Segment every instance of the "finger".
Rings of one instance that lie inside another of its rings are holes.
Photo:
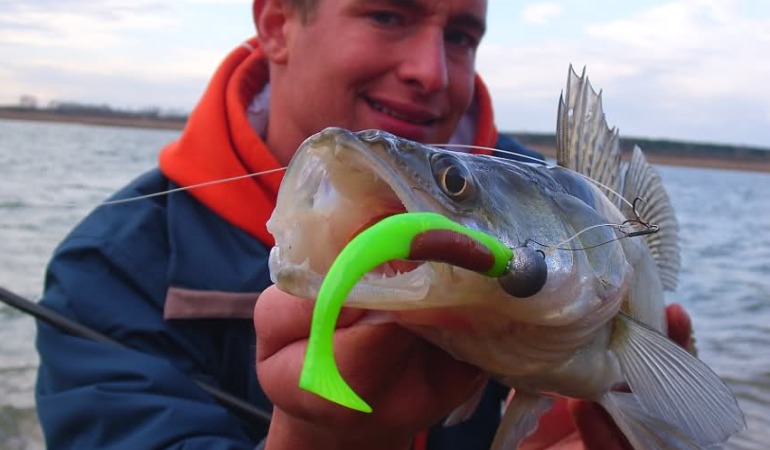
[[[311,422],[324,422],[331,426],[346,427],[365,419],[362,414],[331,402],[300,388],[298,384],[307,346],[307,330],[295,340],[286,339],[291,334],[277,332],[272,336],[265,337],[261,335],[258,328],[257,342],[258,354],[265,357],[257,361],[257,374],[263,389],[272,402],[292,416]],[[388,368],[376,363],[385,364],[386,356],[375,357],[376,352],[368,346],[384,345],[382,341],[388,333],[387,327],[367,326],[358,326],[336,330],[334,338],[335,360],[343,377],[357,393],[371,403],[370,390],[383,385],[383,373],[389,373]],[[388,349],[395,350],[402,348],[403,342],[394,337],[390,340]],[[261,347],[275,348],[269,355],[262,355]]]
[[[668,327],[668,334],[671,339],[691,353],[695,354],[694,341],[692,334],[692,324],[689,316],[681,305],[677,304],[672,304],[667,306],[666,311],[666,316]]]
[[[544,449],[573,450],[584,449],[576,432],[576,429],[567,406],[568,400],[564,397],[556,397],[553,406],[541,416],[537,428],[534,433],[526,438],[519,447],[520,450],[540,450]]]
[[[257,354],[257,362],[262,361],[293,342],[306,339],[309,335],[314,303],[308,300],[293,296],[282,291],[275,286],[270,286],[261,293],[254,310],[254,324],[258,339]],[[338,320],[338,326],[346,326],[358,319],[364,314],[362,310],[343,309]]]
[[[343,377],[357,393],[367,400],[375,410],[375,416],[386,415],[395,423],[428,425],[427,420],[436,420],[468,397],[484,383],[483,374],[474,367],[459,362],[443,351],[396,324],[363,320],[360,311],[348,311],[341,320],[345,327],[336,329],[334,339],[335,359]],[[311,305],[305,301],[270,288],[263,293],[255,309],[255,327],[257,331],[257,373],[264,390],[274,403],[290,414],[310,420],[321,417],[343,426],[362,419],[355,413],[300,389],[297,385],[307,343],[308,328],[312,314]]]
[[[605,410],[601,406],[596,403],[587,401],[570,399],[567,406],[572,416],[574,422],[577,428],[586,450],[633,450],[633,448]]]
[[[369,396],[381,410],[407,423],[422,420],[421,428],[426,427],[447,414],[466,400],[485,385],[487,378],[484,372],[475,367],[457,360],[449,354],[430,343],[402,329],[406,336],[397,338],[401,340],[409,339],[408,344],[402,343],[400,349],[393,352],[389,349],[385,354],[386,361],[378,361],[377,371],[382,370],[387,377],[380,381],[380,385],[372,384],[368,386]],[[386,347],[391,345],[390,340],[381,343]]]
[[[257,339],[256,351],[257,359],[257,375],[263,390],[276,406],[294,415],[310,420],[314,420],[330,411],[351,416],[351,412],[299,388],[298,381],[304,359],[313,311],[313,302],[287,294],[272,285],[261,294],[254,311],[254,323]],[[362,311],[348,310],[341,313],[340,322],[344,327],[363,315]]]

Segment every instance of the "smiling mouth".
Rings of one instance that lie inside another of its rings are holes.
[[[374,109],[382,113],[397,119],[400,120],[417,125],[424,126],[432,126],[439,120],[435,118],[422,119],[413,117],[400,113],[385,106],[369,98],[366,98],[367,103]]]

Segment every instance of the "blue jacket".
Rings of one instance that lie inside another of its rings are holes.
[[[264,423],[240,416],[217,402],[194,381],[201,380],[269,412],[272,406],[261,390],[255,374],[255,338],[251,314],[260,292],[271,284],[266,263],[270,245],[202,201],[192,190],[130,202],[97,207],[57,248],[48,268],[43,304],[122,343],[124,347],[77,338],[43,323],[39,324],[37,341],[40,363],[36,395],[38,414],[49,448],[56,449],[253,449],[267,432]],[[475,415],[468,421],[453,428],[435,428],[428,438],[428,449],[488,449],[499,421],[500,405],[508,389],[491,382]],[[165,191],[180,186],[157,168],[143,175],[112,197],[127,198]],[[200,128],[193,117],[181,140],[182,144]],[[499,142],[501,146],[516,151],[510,142]]]

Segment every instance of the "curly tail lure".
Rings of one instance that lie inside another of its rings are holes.
[[[542,256],[528,247],[510,248],[488,234],[465,227],[437,213],[421,212],[399,214],[385,218],[352,239],[334,261],[320,288],[313,315],[308,345],[299,383],[300,387],[333,402],[358,411],[369,413],[373,410],[348,384],[341,376],[333,356],[333,334],[344,301],[354,286],[365,274],[381,264],[393,260],[432,261],[443,262],[497,278],[504,289],[513,296],[522,298],[536,294],[546,282],[547,268]]]

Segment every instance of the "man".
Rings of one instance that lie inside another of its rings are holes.
[[[271,288],[266,259],[273,240],[264,226],[272,211],[281,175],[270,175],[98,208],[59,246],[48,269],[44,304],[107,334],[130,348],[94,343],[40,324],[38,342],[41,360],[37,390],[38,411],[49,448],[126,448],[245,449],[260,445],[270,449],[324,449],[487,448],[496,428],[505,388],[490,382],[475,415],[456,427],[425,432],[487,381],[481,373],[395,325],[362,323],[360,312],[346,311],[340,319],[336,345],[343,374],[376,410],[371,416],[349,411],[299,390],[296,386],[312,305]],[[282,167],[305,138],[329,125],[355,129],[380,128],[420,142],[461,142],[493,147],[497,142],[489,96],[474,71],[475,52],[485,30],[486,0],[254,0],[253,11],[259,37],[234,50],[218,69],[180,139],[162,150],[159,168],[141,176],[114,197],[127,198]],[[214,401],[193,379],[208,383],[265,410],[275,406],[268,433]],[[571,408],[590,423],[580,428],[589,437],[615,432],[602,417],[585,404],[574,404]],[[563,415],[545,423],[550,435],[532,445],[547,446],[576,430],[567,417]]]

